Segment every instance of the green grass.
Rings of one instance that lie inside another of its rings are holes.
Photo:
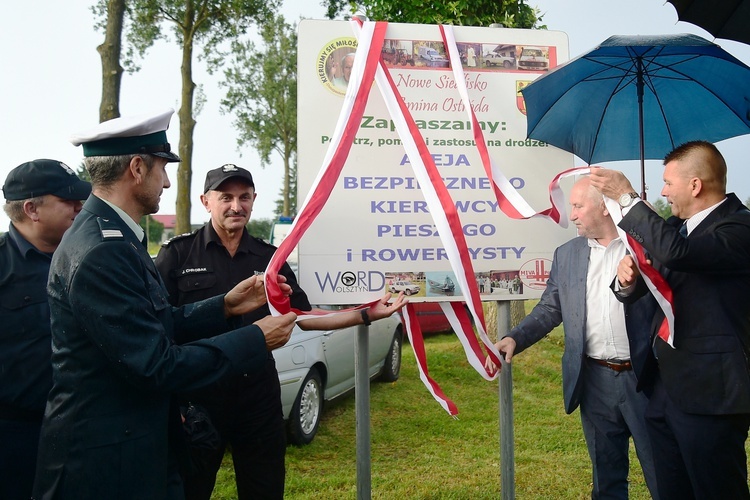
[[[500,466],[497,381],[487,382],[469,366],[460,343],[453,334],[428,337],[426,345],[430,374],[459,408],[458,420],[451,419],[434,400],[420,381],[411,347],[405,344],[401,377],[396,383],[372,383],[371,388],[371,471],[372,497],[379,499],[473,499],[500,498]],[[590,463],[581,429],[579,414],[565,415],[563,408],[560,369],[563,339],[561,328],[513,360],[515,468],[516,496],[527,499],[590,499]],[[286,499],[356,499],[355,397],[347,396],[327,406],[318,434],[309,446],[287,448]],[[218,500],[237,498],[230,458],[226,456],[213,497]],[[631,499],[650,499],[631,444]]]

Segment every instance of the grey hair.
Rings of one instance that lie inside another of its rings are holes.
[[[44,204],[45,199],[44,196],[40,196],[24,200],[17,200],[7,201],[3,207],[3,210],[12,222],[20,223],[27,217],[24,210],[24,205],[26,201],[29,201],[36,206],[40,206]]]
[[[95,187],[106,188],[111,186],[120,179],[134,157],[139,156],[143,159],[149,169],[151,168],[154,162],[154,158],[150,155],[146,154],[129,154],[125,155],[105,156],[93,156],[85,158],[85,165],[91,179],[91,182]]]

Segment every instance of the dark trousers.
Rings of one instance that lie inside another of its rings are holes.
[[[283,432],[273,436],[269,436],[263,439],[233,439],[230,443],[236,481],[238,500],[254,499],[282,499],[284,495],[285,467],[285,436]],[[209,467],[202,472],[184,478],[185,500],[210,500],[215,483],[216,475],[224,455],[225,447],[223,446],[211,457]]]
[[[647,426],[654,451],[659,496],[664,500],[678,499],[683,500],[698,499],[735,500],[750,499],[747,479],[747,460],[745,448],[750,422],[750,415],[699,415],[683,413],[669,397],[661,380],[657,377],[652,395],[645,414]]]
[[[265,370],[253,376],[234,377],[191,400],[203,406],[208,412],[222,439],[221,447],[206,455],[206,468],[183,477],[186,500],[210,500],[217,474],[227,447],[231,450],[239,500],[257,499],[268,500],[282,499],[284,495],[285,472],[286,431],[282,412],[279,381],[273,358],[269,357]]]
[[[0,420],[0,499],[7,500],[27,500],[31,497],[35,472],[41,422],[32,422]]]
[[[653,498],[658,498],[656,475],[654,467],[655,458],[647,432],[644,413],[649,400],[644,394],[636,391],[637,381],[633,370],[618,372],[587,360],[582,374],[584,378],[580,412],[583,430],[592,465],[592,499],[601,500],[626,500],[628,496],[629,452],[629,442],[632,437],[645,480]]]

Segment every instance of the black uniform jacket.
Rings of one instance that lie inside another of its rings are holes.
[[[167,475],[167,431],[169,399],[171,392],[190,390],[213,383],[227,375],[251,372],[264,366],[267,352],[262,331],[253,325],[205,340],[197,340],[227,331],[222,296],[175,309],[167,302],[167,293],[147,251],[113,209],[92,194],[54,254],[48,285],[52,330],[53,387],[49,395],[41,434],[34,497],[54,499],[160,499],[166,497]]]
[[[657,337],[654,346],[658,359],[659,372],[670,398],[686,413],[717,415],[750,413],[750,379],[748,357],[750,350],[750,212],[734,194],[729,194],[727,200],[720,205],[685,238],[679,235],[681,220],[673,217],[665,221],[643,203],[635,205],[618,224],[650,253],[657,268],[667,280],[674,294],[675,333],[674,349]],[[663,319],[660,308],[654,318],[652,333],[656,332]]]

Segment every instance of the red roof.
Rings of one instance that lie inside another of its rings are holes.
[[[170,229],[176,226],[176,214],[167,214],[163,215],[159,214],[151,214],[152,218],[158,222],[164,225],[164,229]]]

